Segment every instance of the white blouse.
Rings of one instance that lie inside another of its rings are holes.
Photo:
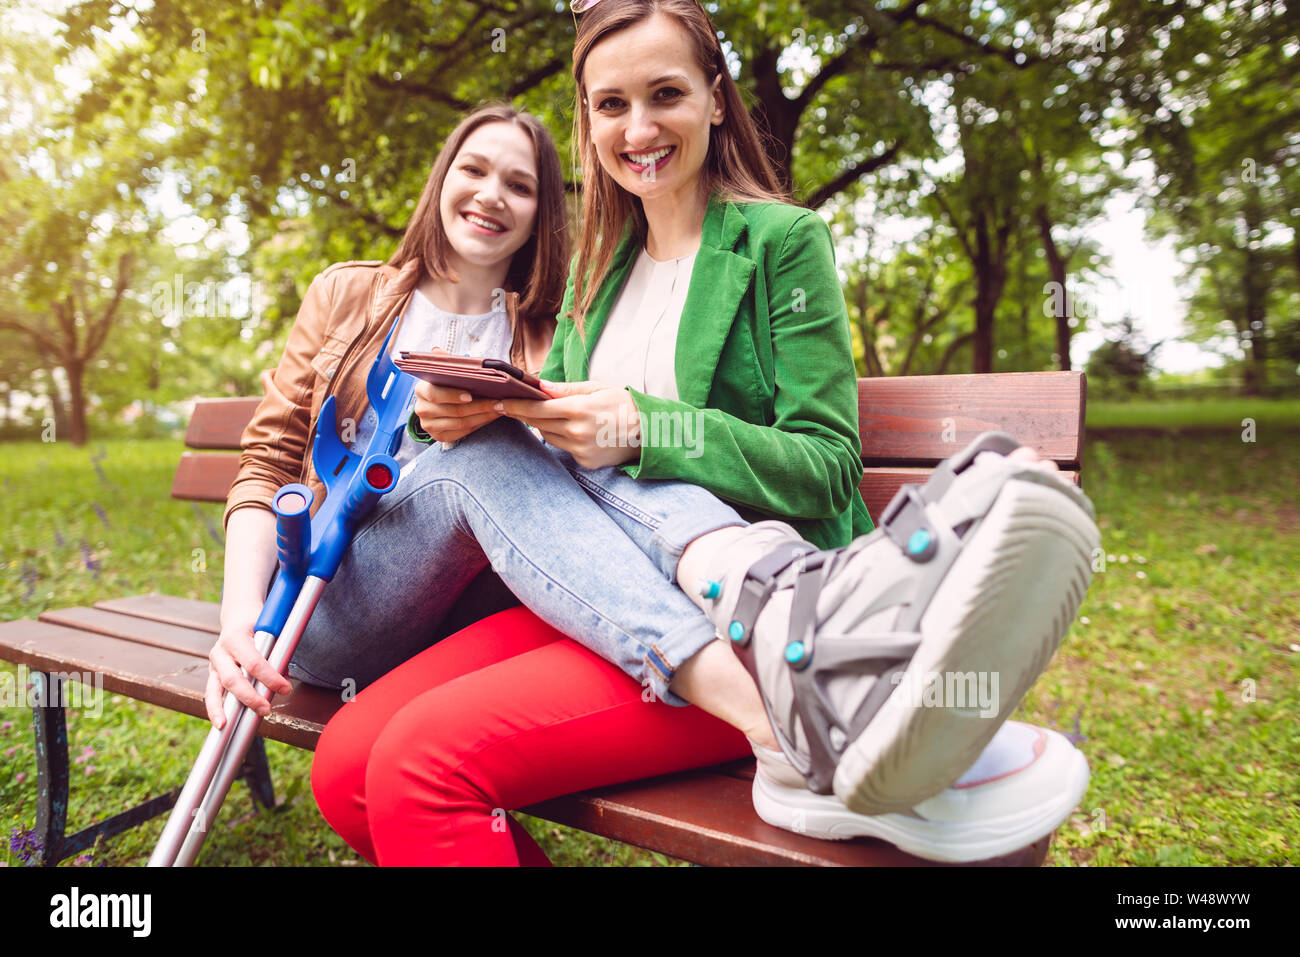
[[[512,340],[508,316],[503,308],[486,314],[470,316],[444,312],[416,289],[391,344],[390,354],[396,358],[402,350],[426,350],[437,347],[456,355],[508,359]],[[366,413],[357,427],[356,440],[350,447],[356,453],[364,450],[378,422],[378,415],[368,405]],[[403,433],[402,441],[394,457],[403,467],[427,447]]]
[[[642,249],[600,335],[589,364],[589,379],[619,386],[628,386],[650,395],[675,400],[679,398],[674,368],[674,362],[679,324],[691,277],[695,254],[664,262],[655,261]]]

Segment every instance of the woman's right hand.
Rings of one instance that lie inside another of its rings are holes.
[[[209,653],[209,673],[205,696],[205,705],[209,719],[215,728],[221,729],[225,722],[223,704],[225,692],[230,691],[244,704],[251,707],[264,717],[270,713],[270,703],[267,698],[257,693],[243,671],[260,681],[276,694],[288,695],[293,689],[288,679],[278,673],[257,650],[253,641],[255,625],[261,609],[249,607],[238,611],[223,609],[220,637]]]
[[[416,400],[414,409],[425,432],[437,441],[450,442],[458,440],[498,418],[503,414],[493,408],[497,400],[489,398],[476,400],[464,389],[439,386],[420,380],[415,385]]]

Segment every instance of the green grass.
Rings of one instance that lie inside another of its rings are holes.
[[[1092,768],[1092,783],[1076,814],[1059,829],[1049,860],[1056,864],[1294,864],[1299,857],[1300,699],[1300,515],[1292,482],[1300,467],[1300,431],[1260,417],[1255,443],[1242,442],[1238,423],[1217,433],[1112,435],[1087,443],[1084,486],[1097,506],[1105,551],[1079,619],[1046,674],[1025,699],[1017,717],[1076,734]],[[31,443],[0,446],[0,481],[13,518],[0,535],[0,618],[33,617],[41,611],[151,590],[212,601],[219,597],[222,569],[221,506],[175,502],[166,495],[182,445],[163,440],[95,443],[86,449]],[[70,831],[182,782],[201,746],[206,722],[113,696],[98,715],[72,710],[68,718],[73,774]],[[310,793],[310,753],[270,741],[267,746],[281,807],[274,813],[254,813],[246,787],[237,785],[204,849],[205,864],[367,865],[323,822]],[[34,826],[35,790],[30,711],[20,706],[0,711],[0,817],[12,831]],[[525,816],[522,821],[557,864],[657,865],[678,862]],[[95,848],[80,863],[142,864],[163,826],[159,818]]]
[[[1104,550],[1081,614],[1060,654],[1021,706],[1026,719],[1070,730],[1077,719],[1094,777],[1084,803],[1053,845],[1054,860],[1094,864],[1271,864],[1297,861],[1300,814],[1294,799],[1300,777],[1300,589],[1293,570],[1300,564],[1300,516],[1291,482],[1300,466],[1300,430],[1279,428],[1245,444],[1235,429],[1221,434],[1138,436],[1091,442],[1084,465],[1085,487],[1097,506]]]
[[[1253,420],[1257,435],[1266,427],[1300,424],[1300,398],[1282,399],[1219,398],[1198,401],[1176,400],[1088,401],[1086,418],[1088,428],[1106,429],[1140,427],[1145,428],[1182,429],[1221,428],[1242,431],[1247,428],[1246,420]]]

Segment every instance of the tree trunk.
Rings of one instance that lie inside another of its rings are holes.
[[[1007,255],[1006,237],[1010,227],[1004,226],[998,228],[996,250],[987,211],[981,208],[972,215],[972,229],[975,240],[972,259],[976,288],[974,303],[975,321],[972,363],[974,373],[993,372],[994,338],[993,334],[996,308],[1001,298],[1007,279],[1006,259]]]
[[[68,439],[75,446],[79,447],[85,445],[87,440],[86,421],[86,404],[83,381],[84,373],[84,363],[80,360],[69,360],[64,363],[64,368],[69,380],[69,406]]]
[[[51,415],[54,421],[55,439],[69,435],[68,407],[56,377],[54,367],[48,367],[43,370],[48,383],[47,392],[51,407]]]
[[[1297,279],[1300,280],[1300,218],[1292,219],[1291,226],[1293,235],[1292,248],[1292,262],[1297,274]]]
[[[1254,235],[1261,225],[1262,213],[1258,208],[1257,201],[1248,198],[1243,214],[1246,229],[1242,282],[1246,325],[1250,335],[1243,377],[1243,394],[1249,396],[1260,396],[1267,388],[1267,357],[1266,328],[1267,298],[1271,282],[1264,260],[1256,248]]]
[[[1056,350],[1058,355],[1058,366],[1061,371],[1071,371],[1070,345],[1071,331],[1069,320],[1071,311],[1067,283],[1067,262],[1061,255],[1052,235],[1052,224],[1045,204],[1040,204],[1035,212],[1052,282],[1057,284],[1060,294],[1050,300],[1059,304],[1061,308],[1055,311]]]
[[[777,63],[783,51],[781,47],[764,47],[758,51],[749,65],[758,101],[757,107],[749,112],[761,129],[765,129],[771,136],[762,138],[764,147],[784,187],[789,190],[792,186],[791,155],[799,118],[799,109],[785,94],[781,87],[781,76],[777,70]]]
[[[973,334],[972,372],[977,373],[988,373],[993,371],[993,349],[994,345],[993,332],[996,307],[1000,298],[1004,280],[997,277],[993,268],[986,265],[982,268],[977,267],[976,282],[976,294],[974,302],[975,318],[975,328]]]
[[[858,323],[864,346],[863,353],[863,359],[866,375],[873,377],[880,377],[884,375],[883,365],[876,347],[874,329],[872,324],[863,316]]]
[[[950,307],[940,302],[933,313],[927,318],[921,319],[921,309],[917,310],[917,316],[916,327],[898,375],[905,376],[910,374],[911,366],[917,351],[925,336],[943,320],[950,312]]]
[[[872,377],[884,376],[883,366],[876,348],[874,324],[868,316],[869,298],[868,280],[865,274],[856,286],[856,304],[858,308],[857,325],[863,341],[863,358],[866,375]]]

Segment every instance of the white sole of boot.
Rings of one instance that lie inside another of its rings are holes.
[[[1041,473],[1020,473],[1006,481],[989,511],[968,538],[921,620],[922,641],[902,680],[860,737],[848,745],[838,764],[833,783],[835,795],[850,809],[863,815],[907,811],[942,791],[970,767],[1049,662],[1072,623],[1090,581],[1092,555],[1100,536],[1090,517],[1052,485],[1060,480]],[[991,692],[996,680],[996,703],[925,701],[904,689],[922,688],[934,678],[951,687],[968,682],[971,674]]]
[[[767,824],[826,841],[866,837],[882,839],[919,858],[950,863],[966,863],[999,857],[1025,847],[1055,830],[1083,798],[1090,777],[1085,755],[1063,741],[1048,767],[1035,774],[1035,788],[1042,794],[1026,804],[1023,792],[1010,793],[996,784],[980,786],[989,789],[968,808],[959,808],[962,791],[953,792],[953,801],[937,798],[948,810],[971,815],[966,820],[934,820],[897,813],[874,815],[849,814],[833,797],[785,787],[757,773],[752,792],[756,812]],[[1005,783],[1009,789],[1019,785],[1014,776]],[[1004,806],[1016,807],[1005,813],[992,813]],[[917,812],[931,810],[923,803]]]

